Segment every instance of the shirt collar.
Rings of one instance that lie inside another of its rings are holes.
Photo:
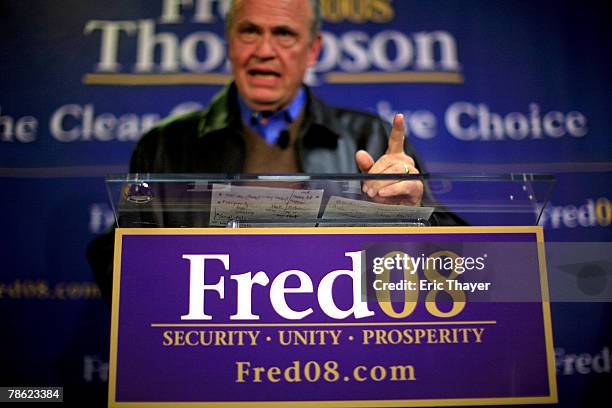
[[[304,106],[305,112],[301,130],[306,137],[303,142],[307,148],[321,147],[336,148],[342,129],[333,115],[329,107],[321,100],[316,97],[305,84],[303,87],[305,96]],[[243,121],[239,104],[238,90],[235,83],[231,82],[220,92],[215,96],[207,108],[203,113],[198,126],[200,138],[215,132],[228,129],[235,129],[240,127]]]
[[[287,123],[290,123],[297,118],[305,104],[306,100],[306,94],[303,86],[302,86],[295,97],[291,102],[287,108],[273,113],[269,118],[272,120],[279,120],[283,117]],[[251,109],[246,103],[238,91],[238,100],[242,119],[245,124],[250,125],[253,123],[253,119],[258,124],[262,115],[262,112]]]

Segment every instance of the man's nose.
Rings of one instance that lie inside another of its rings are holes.
[[[271,58],[276,55],[275,46],[273,36],[269,33],[265,33],[261,38],[259,42],[255,51],[257,57],[262,58]]]

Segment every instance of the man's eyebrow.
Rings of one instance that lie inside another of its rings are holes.
[[[244,20],[237,23],[236,27],[240,29],[249,28],[264,29],[260,25],[252,21],[248,20]],[[274,32],[284,31],[294,33],[299,32],[294,28],[289,25],[282,24],[277,26],[271,27],[270,30]]]
[[[274,31],[286,31],[294,33],[298,32],[293,27],[286,25],[278,25],[280,26],[275,26],[271,29]]]
[[[245,21],[238,22],[236,26],[239,28],[260,28],[260,26],[252,21],[247,20]]]

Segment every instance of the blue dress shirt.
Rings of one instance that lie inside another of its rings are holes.
[[[239,94],[238,97],[241,113],[242,121],[246,124],[258,134],[264,138],[268,144],[276,144],[280,136],[282,131],[286,130],[292,122],[300,113],[305,103],[306,99],[304,88],[302,86],[296,96],[286,109],[274,112],[263,112],[252,110],[244,101]]]

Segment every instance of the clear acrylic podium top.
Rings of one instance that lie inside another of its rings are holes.
[[[474,226],[497,225],[536,225],[549,198],[554,184],[554,175],[523,173],[519,174],[485,175],[427,174],[420,175],[298,174],[285,175],[267,174],[248,175],[194,174],[125,174],[106,177],[106,186],[118,227],[126,228],[145,227],[244,227],[415,226],[445,225],[449,219],[458,220]],[[425,191],[421,205],[417,207],[411,205],[406,197],[396,197],[389,199],[371,198],[361,190],[364,182],[420,182],[424,183]]]

